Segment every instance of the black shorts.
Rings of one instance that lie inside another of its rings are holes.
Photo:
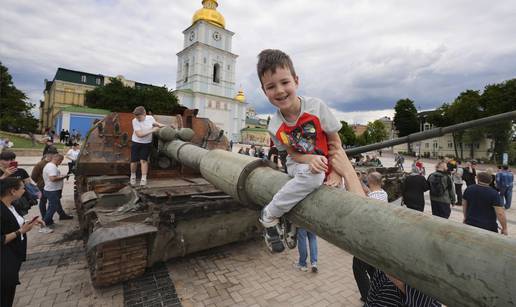
[[[149,161],[148,160],[150,153],[152,144],[150,143],[138,143],[133,141],[131,147],[131,162],[138,162],[141,160]]]

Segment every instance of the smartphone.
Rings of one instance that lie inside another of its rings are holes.
[[[35,221],[40,217],[38,216],[34,216],[36,217],[33,217],[31,221],[28,223],[33,223]]]
[[[18,164],[18,162],[13,160],[14,161],[10,161],[9,166],[9,167],[13,167],[17,168]]]

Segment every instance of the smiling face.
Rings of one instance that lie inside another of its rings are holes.
[[[298,77],[293,75],[288,68],[278,67],[274,73],[270,70],[265,72],[261,77],[262,88],[269,101],[280,110],[283,114],[285,116],[289,115],[293,110],[297,110],[300,103],[296,93],[299,84]]]

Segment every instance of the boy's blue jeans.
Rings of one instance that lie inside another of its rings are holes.
[[[317,256],[318,252],[317,247],[317,240],[315,234],[306,230],[307,229],[299,228],[297,230],[297,243],[299,254],[299,260],[298,265],[306,267],[307,265],[307,237],[310,251],[310,261],[312,265],[317,263]]]
[[[45,215],[43,220],[47,226],[52,224],[54,223],[53,218],[53,216],[56,212],[60,215],[58,216],[62,216],[66,215],[63,209],[61,203],[60,199],[61,201],[62,190],[54,191],[50,191],[44,190],[44,193],[48,201],[48,207]]]

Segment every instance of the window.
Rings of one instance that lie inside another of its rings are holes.
[[[220,81],[220,65],[217,63],[216,63],[213,68],[213,82],[215,83],[219,83]]]
[[[87,78],[86,75],[82,75],[81,78],[81,82],[86,83],[87,82]]]
[[[452,142],[448,142],[448,148],[452,148],[453,147],[453,143]]]
[[[425,148],[429,148],[429,143],[425,143]]]
[[[216,109],[220,109],[220,102],[217,101],[216,104]]]
[[[188,80],[189,70],[189,63],[185,63],[184,79],[185,84]]]
[[[480,148],[480,144],[478,143],[475,144],[476,149],[479,149]]]
[[[205,56],[203,59],[203,63],[206,64],[207,62],[207,60]]]
[[[231,70],[231,66],[229,64],[227,67],[228,70]]]
[[[101,84],[101,79],[97,77],[96,80],[96,84],[99,85]]]

